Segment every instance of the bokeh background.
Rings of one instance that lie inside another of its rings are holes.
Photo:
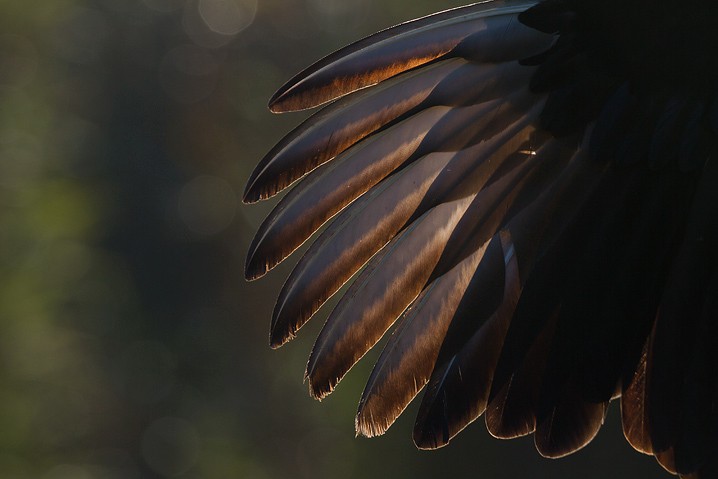
[[[0,0],[0,477],[53,479],[138,478],[421,478],[428,477],[527,478],[668,478],[652,459],[635,454],[622,438],[614,406],[604,429],[592,446],[562,461],[541,460],[529,439],[507,442],[492,440],[481,423],[469,428],[447,448],[431,453],[415,451],[410,438],[413,415],[411,411],[384,437],[371,440],[353,437],[353,413],[372,360],[365,360],[322,405],[310,399],[301,380],[307,354],[322,318],[312,321],[297,341],[275,352],[267,348],[268,322],[276,294],[291,263],[253,284],[242,278],[244,254],[251,236],[271,205],[242,206],[239,196],[250,171],[268,149],[305,115],[272,116],[264,107],[272,92],[301,67],[347,42],[397,22],[459,4],[433,0]]]

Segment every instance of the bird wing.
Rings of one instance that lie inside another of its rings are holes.
[[[655,455],[666,469],[690,478],[710,477],[718,438],[718,370],[715,358],[718,280],[715,251],[718,222],[715,161],[707,160],[716,127],[714,98],[667,89],[659,90],[606,61],[600,26],[587,25],[588,15],[571,0],[494,0],[449,10],[383,30],[325,57],[290,80],[270,100],[270,110],[280,113],[328,104],[279,141],[250,176],[243,199],[249,203],[266,199],[297,182],[262,224],[249,249],[245,273],[248,280],[262,277],[328,223],[299,261],[281,291],[272,316],[270,343],[274,348],[286,343],[341,286],[356,277],[328,318],[312,350],[306,372],[311,394],[320,399],[330,393],[348,370],[394,326],[362,395],[356,420],[357,432],[368,436],[383,434],[425,385],[413,438],[419,448],[439,448],[483,413],[490,433],[505,439],[534,433],[537,450],[546,457],[562,457],[583,447],[599,432],[610,401],[620,397],[625,436],[638,451]]]

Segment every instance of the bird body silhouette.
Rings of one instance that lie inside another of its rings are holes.
[[[246,278],[260,278],[328,223],[298,263],[282,289],[272,317],[270,343],[280,347],[346,282],[357,276],[330,315],[312,350],[306,374],[313,397],[328,395],[349,369],[393,327],[361,397],[355,425],[359,434],[381,435],[424,387],[413,436],[418,448],[439,448],[482,414],[492,435],[507,439],[533,433],[538,451],[546,457],[562,457],[590,443],[601,427],[610,400],[620,401],[624,434],[635,450],[654,455],[667,471],[692,479],[718,478],[718,269],[718,167],[714,153],[718,128],[717,5],[706,1],[685,2],[545,0],[493,0],[442,12],[384,30],[331,54],[291,79],[269,101],[272,112],[286,112],[328,104],[281,140],[260,163],[249,179],[243,200],[250,203],[270,197],[297,182],[260,227],[247,256]]]

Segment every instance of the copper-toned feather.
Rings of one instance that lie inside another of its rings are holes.
[[[443,332],[454,316],[454,310],[459,306],[472,275],[483,255],[483,246],[462,260],[448,272],[432,282],[406,312],[399,327],[390,340],[376,366],[362,398],[357,419],[357,431],[369,436],[383,433],[428,379],[443,336]],[[458,182],[437,182],[451,187],[445,190],[434,189],[433,198],[462,196],[462,190],[471,185],[470,191],[476,191],[485,185],[506,154],[499,151],[491,150],[492,165],[477,167],[474,160],[474,172],[470,173],[451,164],[442,173],[456,178]],[[530,130],[523,129],[511,142],[501,137],[486,143],[489,147],[495,140],[507,147],[505,152],[515,152],[530,139]],[[407,343],[416,344],[418,347],[408,347]],[[407,367],[412,373],[405,373]],[[483,148],[476,151],[487,151]]]
[[[508,221],[506,215],[525,189],[530,189],[542,170],[561,163],[540,162],[544,155],[543,149],[539,149],[535,155],[530,155],[486,186],[476,195],[438,205],[410,225],[407,230],[388,244],[380,260],[372,260],[332,312],[313,349],[307,370],[311,391],[319,398],[331,391],[336,383],[365,352],[376,343],[401,312],[419,295],[430,279],[451,269],[459,262],[476,251]]]
[[[399,325],[389,340],[374,368],[362,395],[356,421],[357,432],[368,437],[383,434],[421,389],[429,379],[445,333],[470,285],[474,272],[483,258],[486,247],[482,247],[425,288],[404,314]]]
[[[314,107],[343,95],[378,83],[400,73],[441,58],[456,56],[470,57],[474,61],[489,63],[520,59],[532,51],[536,53],[547,46],[550,37],[542,37],[519,23],[516,18],[516,14],[526,9],[536,2],[521,0],[499,0],[482,2],[449,10],[405,23],[372,35],[326,57],[294,77],[276,92],[270,101],[270,109],[275,112],[284,112]]]
[[[271,321],[270,345],[282,346],[347,282],[356,277],[327,319],[310,355],[306,373],[311,395],[321,400],[398,321],[367,382],[356,417],[357,434],[382,435],[426,385],[414,430],[414,441],[420,449],[440,448],[483,413],[489,433],[503,439],[533,434],[537,451],[556,459],[586,446],[600,430],[611,400],[620,397],[624,435],[635,449],[654,456],[668,472],[692,479],[714,478],[718,445],[718,300],[718,163],[711,156],[718,129],[717,74],[705,68],[718,45],[714,26],[691,5],[675,10],[656,4],[649,23],[642,2],[621,0],[488,0],[402,24],[367,37],[326,57],[291,79],[270,100],[271,111],[282,112],[329,104],[283,138],[262,160],[247,182],[245,203],[266,199],[297,182],[260,227],[250,247],[245,272],[247,279],[261,278],[324,226],[282,287]]]
[[[320,334],[312,351],[307,368],[310,390],[315,397],[321,398],[330,392],[339,380],[381,337],[394,321],[421,292],[456,226],[471,204],[474,196],[438,205],[413,223],[410,227],[386,246],[384,254],[374,259],[352,285],[330,316]]]
[[[639,362],[632,376],[626,379],[623,386],[621,398],[621,411],[623,430],[625,436],[629,443],[638,451],[647,454],[653,454],[653,449],[650,437],[650,427],[648,415],[646,408],[646,370],[647,364],[648,344],[644,348]]]
[[[527,118],[515,120],[513,109],[503,112],[499,109],[490,109],[492,116],[496,121],[491,128],[500,123],[507,128],[493,138],[451,155],[452,161],[437,178],[418,187],[419,181],[409,174],[406,180],[389,180],[388,185],[381,185],[364,200],[340,215],[307,252],[284,285],[274,311],[272,325],[272,344],[278,345],[291,338],[298,328],[367,261],[413,218],[418,218],[424,211],[438,202],[476,193],[507,157],[529,143],[532,129],[527,127]],[[451,128],[446,133],[448,141],[465,143],[452,134],[456,129]],[[376,195],[395,197],[390,204],[376,199]],[[381,162],[366,163],[375,171],[381,166]],[[425,187],[433,195],[428,201],[422,193]],[[437,153],[433,153],[430,158],[422,161],[435,161]],[[336,186],[343,192],[352,188]],[[324,204],[321,196],[314,202]],[[368,161],[374,157],[361,156]],[[479,167],[489,158],[485,167]],[[437,139],[445,138],[443,132]]]
[[[453,58],[429,65],[421,70],[408,72],[390,79],[377,86],[339,100],[316,113],[287,135],[263,158],[250,177],[245,190],[244,202],[253,202],[271,197],[314,168],[330,160],[350,146],[402,116],[435,106],[468,106],[503,97],[520,88],[525,88],[525,80],[531,75],[531,69],[523,68],[515,62],[484,64],[475,64],[459,58]]]
[[[533,433],[536,429],[538,421],[536,413],[541,379],[545,371],[547,354],[555,328],[556,320],[556,314],[551,314],[549,320],[533,340],[522,361],[518,364],[508,380],[501,383],[492,381],[491,388],[488,395],[485,421],[488,431],[495,437],[502,439],[512,439]],[[498,363],[499,357],[495,357],[494,364]]]
[[[600,175],[600,170],[584,158],[576,158],[548,191],[544,191],[540,199],[533,202],[511,221],[501,233],[501,247],[497,252],[500,258],[506,258],[507,266],[514,265],[515,272],[507,275],[507,288],[511,287],[514,293],[506,293],[496,306],[488,306],[497,302],[488,296],[492,278],[502,276],[495,271],[477,270],[484,278],[467,297],[462,311],[456,315],[442,346],[442,351],[420,410],[415,431],[415,440],[421,448],[434,448],[442,445],[482,413],[486,407],[494,370],[513,311],[525,278],[529,273],[538,250],[535,246],[543,235],[552,237],[561,230],[559,221],[547,230],[551,218],[571,216]],[[522,417],[504,397],[505,405],[495,407],[487,416],[490,432],[501,437],[514,437],[532,432],[536,421],[524,422],[529,429],[501,424],[505,420]],[[524,393],[520,392],[510,397],[518,397],[521,404],[528,404]],[[542,357],[526,362],[532,367],[540,366]],[[479,318],[487,314],[495,314],[485,325]],[[541,378],[534,372],[521,377],[532,380]],[[512,408],[513,413],[503,416],[504,406]],[[515,377],[511,382],[512,386],[518,386],[522,380]],[[504,284],[496,294],[501,298]],[[473,381],[465,381],[463,377],[472,377]]]
[[[456,329],[458,322],[473,322],[477,330],[458,354],[451,355],[455,341],[450,339],[458,333],[447,334],[443,339],[439,356],[421,405],[414,430],[414,442],[421,449],[432,449],[448,444],[449,440],[484,411],[490,383],[493,363],[498,355],[506,328],[520,291],[517,265],[512,252],[512,244],[508,233],[502,232],[493,237],[475,270],[465,293],[460,299],[452,326]]]
[[[376,87],[337,101],[312,116],[288,134],[263,158],[249,179],[245,192],[244,201],[254,201],[269,197],[315,167],[329,160],[353,144],[425,101],[442,81],[452,77],[451,73],[468,69],[476,71],[482,68],[459,59],[451,59],[429,66],[421,72],[408,72],[391,79]],[[287,177],[279,182],[277,176]]]
[[[342,153],[330,163],[314,170],[282,200],[260,228],[251,246],[247,259],[246,275],[248,279],[256,279],[277,264],[293,251],[326,221],[397,168],[427,153],[438,151],[456,151],[502,132],[500,127],[508,127],[525,113],[523,109],[529,95],[525,92],[514,92],[512,82],[502,82],[501,86],[478,88],[471,101],[476,103],[461,107],[430,106],[388,128],[365,139],[351,137],[349,141],[358,143]],[[326,134],[325,141],[343,141],[340,133],[334,136],[332,132]],[[293,158],[297,148],[292,147],[286,155],[274,159]],[[465,125],[473,125],[470,130]]]
[[[599,403],[590,403],[582,399],[580,393],[570,382],[562,393],[559,402],[553,406],[545,418],[537,424],[534,436],[536,447],[542,456],[550,458],[559,458],[571,454],[587,445],[596,435],[603,423],[609,402]]]

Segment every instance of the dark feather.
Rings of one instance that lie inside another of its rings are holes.
[[[297,329],[345,282],[401,229],[439,203],[476,194],[509,156],[530,140],[531,129],[526,127],[527,119],[519,120],[493,139],[455,153],[433,153],[391,178],[342,213],[311,247],[294,270],[284,286],[274,311],[272,326],[272,344],[280,345],[293,336]],[[437,162],[446,165],[436,178],[419,179],[415,173],[420,173]]]
[[[425,450],[443,446],[456,434],[484,411],[492,372],[492,357],[496,357],[507,325],[518,295],[517,270],[514,259],[505,248],[510,244],[503,244],[501,233],[490,241],[457,308],[451,327],[456,328],[459,323],[471,322],[477,331],[467,343],[477,347],[463,348],[468,354],[463,355],[453,354],[447,361],[446,356],[455,349],[456,340],[466,341],[466,336],[459,338],[455,329],[442,339],[440,359],[431,376],[431,380],[421,404],[414,432],[414,440],[417,446]],[[464,377],[472,379],[464,382]]]
[[[707,67],[718,48],[718,35],[710,20],[718,10],[703,3],[672,6],[635,0],[547,0],[543,1],[491,0],[426,17],[379,32],[324,58],[289,81],[269,102],[275,112],[308,108],[338,99],[284,137],[251,174],[244,196],[246,203],[268,198],[300,179],[261,226],[249,250],[245,276],[255,280],[277,265],[328,222],[286,281],[273,313],[270,341],[274,348],[286,342],[344,283],[357,276],[328,318],[311,353],[306,373],[312,395],[321,399],[398,320],[364,390],[355,421],[358,434],[382,435],[426,384],[414,431],[414,443],[423,450],[441,447],[484,412],[489,433],[505,439],[533,433],[537,451],[547,457],[561,457],[588,445],[601,427],[610,401],[620,396],[624,435],[635,449],[654,456],[669,472],[695,479],[715,478],[718,443],[718,278],[718,168],[711,152],[718,130],[717,74]]]
[[[537,450],[542,456],[550,458],[559,458],[570,454],[584,447],[595,437],[603,423],[609,401],[601,403],[590,403],[583,400],[579,391],[569,382],[557,402],[537,425],[534,437]]]
[[[484,256],[485,248],[481,248],[436,280],[424,290],[404,314],[400,324],[389,340],[373,370],[360,401],[356,424],[357,432],[368,437],[383,434],[416,395],[429,379],[444,336],[450,323],[454,318],[463,298],[475,292],[471,286],[473,273]]]
[[[650,436],[650,426],[648,413],[646,409],[647,403],[647,394],[646,389],[648,344],[643,350],[637,365],[632,375],[624,380],[621,396],[621,412],[623,431],[626,438],[633,448],[640,452],[647,454],[653,454],[653,448]]]
[[[343,95],[380,82],[397,74],[441,58],[456,56],[469,56],[472,61],[488,63],[517,60],[531,52],[537,52],[546,47],[550,39],[518,23],[516,14],[531,6],[535,1],[500,1],[483,2],[431,15],[379,32],[327,56],[288,81],[270,100],[270,109],[275,112],[284,112],[314,107]]]

